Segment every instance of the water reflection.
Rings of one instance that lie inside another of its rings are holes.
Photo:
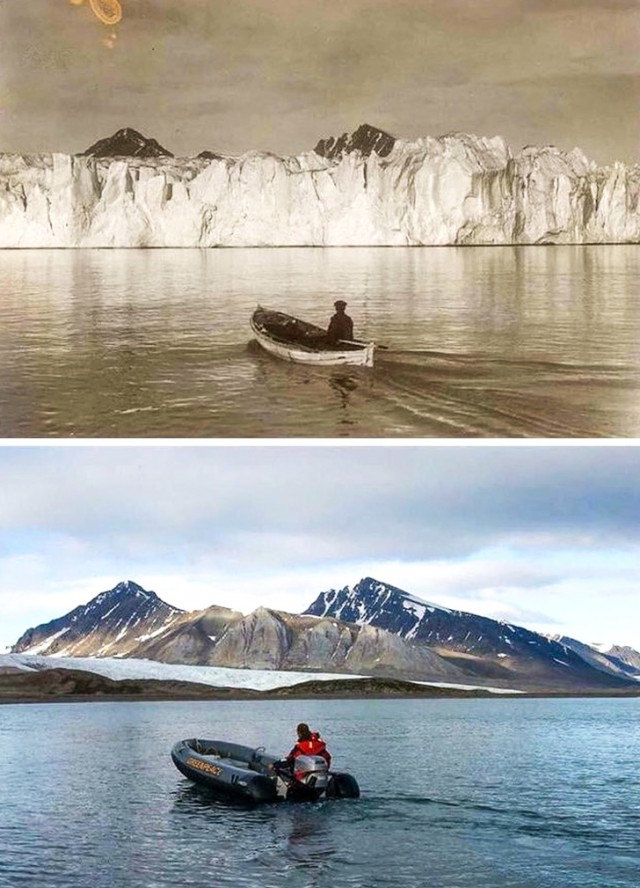
[[[306,250],[4,251],[0,262],[0,436],[145,436],[251,437],[520,436],[567,437],[634,436],[640,434],[640,302],[640,257],[634,247],[499,248]],[[358,336],[386,343],[390,351],[377,351],[374,370],[305,367],[284,362],[265,354],[251,338],[249,320],[257,300],[324,325],[337,294],[348,300]]]
[[[222,796],[207,788],[192,784],[181,784],[173,795],[173,830],[184,836],[193,854],[209,854],[211,849],[224,844],[224,855],[219,849],[216,858],[216,873],[223,881],[228,873],[238,873],[240,867],[247,884],[255,885],[260,878],[260,872],[279,870],[285,880],[282,884],[303,884],[309,888],[331,884],[323,878],[331,866],[331,860],[337,851],[332,815],[339,809],[340,803],[300,803],[284,802],[268,805],[262,805]],[[296,873],[304,873],[304,883],[299,882]]]
[[[290,819],[290,828],[285,853],[298,867],[308,869],[323,868],[338,849],[332,835],[330,814],[325,804],[324,806],[296,805],[284,814]]]
[[[352,374],[333,372],[330,377],[329,382],[330,388],[338,395],[338,407],[342,413],[338,421],[340,426],[340,435],[344,435],[348,433],[348,428],[355,426],[355,420],[351,418],[349,410],[351,403],[351,396],[358,386],[358,379]]]
[[[220,814],[227,816],[231,814],[235,816],[239,813],[253,813],[266,810],[265,806],[261,806],[251,801],[218,793],[212,788],[199,785],[186,781],[182,781],[174,792],[173,810],[178,814],[193,814],[203,813],[214,817]]]
[[[352,375],[336,372],[331,375],[329,382],[332,389],[337,392],[340,398],[340,406],[344,409],[348,408],[350,394],[358,387],[358,380]]]

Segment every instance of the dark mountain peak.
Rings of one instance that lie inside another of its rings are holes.
[[[386,585],[380,581],[370,576],[367,576],[360,579],[356,584],[354,588],[359,587],[365,588],[380,585]]]
[[[368,156],[374,153],[381,157],[386,157],[392,150],[396,141],[395,137],[365,122],[354,133],[344,133],[338,137],[330,137],[319,141],[315,147],[315,153],[328,159],[335,159],[349,153],[358,152],[364,156]]]
[[[517,681],[537,681],[555,686],[616,684],[621,679],[611,675],[604,675],[581,655],[562,642],[548,638],[530,630],[501,621],[433,604],[371,577],[365,577],[353,586],[322,592],[304,613],[314,616],[330,616],[345,622],[373,626],[415,643],[425,645],[453,663],[470,668],[471,663],[482,664],[483,674],[493,677],[508,676]]]
[[[347,591],[352,599],[359,597],[370,602],[377,602],[381,604],[389,604],[393,602],[398,606],[409,609],[415,609],[413,605],[423,609],[428,608],[431,612],[437,610],[449,613],[453,612],[448,608],[428,601],[405,591],[389,583],[370,577],[364,577],[351,588],[348,587],[343,591]]]
[[[398,587],[372,577],[367,576],[359,580],[353,587],[354,592],[374,594],[383,594],[386,592],[392,592],[407,598],[416,598]]]
[[[119,582],[115,587],[97,595],[86,604],[77,607],[63,616],[29,630],[20,638],[12,648],[15,653],[25,652],[51,654],[63,651],[81,655],[86,651],[93,655],[107,655],[108,647],[100,645],[106,640],[113,644],[114,637],[141,636],[155,631],[169,621],[175,619],[184,612],[165,603],[153,591],[146,591],[143,587],[131,580]]]
[[[110,137],[100,140],[81,153],[85,156],[104,157],[115,157],[120,156],[149,158],[154,157],[173,157],[172,153],[159,144],[155,139],[149,139],[133,128],[127,127],[119,130]]]
[[[96,604],[100,604],[107,600],[135,598],[146,601],[157,601],[159,600],[155,592],[145,590],[143,587],[131,580],[126,580],[118,583],[111,589],[101,593],[88,603],[86,607]]]
[[[222,159],[222,155],[216,153],[209,150],[203,150],[197,155],[197,159],[206,159],[210,160],[217,159],[215,160]]]
[[[120,581],[114,588],[113,591],[122,594],[132,594],[137,596],[152,597],[157,597],[154,592],[145,590],[142,586],[131,580]]]
[[[354,585],[322,592],[304,613],[315,616],[331,616],[350,623],[377,625],[403,637],[430,613],[452,613],[449,609],[427,602],[394,586],[371,577],[364,577]]]

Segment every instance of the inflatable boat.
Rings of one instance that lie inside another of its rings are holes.
[[[347,773],[330,771],[324,758],[317,756],[297,756],[292,766],[287,767],[274,756],[265,752],[263,748],[252,748],[220,740],[194,739],[179,740],[170,752],[174,764],[184,776],[225,796],[254,802],[301,801],[317,801],[323,798],[357,798],[360,794],[358,784],[354,777]]]

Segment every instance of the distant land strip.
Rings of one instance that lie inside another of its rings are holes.
[[[502,694],[480,689],[466,689],[426,685],[395,679],[376,678],[321,680],[311,680],[295,685],[262,691],[239,688],[215,687],[198,683],[150,679],[138,680],[115,680],[79,670],[47,669],[36,673],[7,670],[0,673],[0,704],[60,702],[169,701],[205,700],[218,701],[226,700],[237,701],[280,699],[305,699],[474,698],[509,699],[525,697],[640,697],[640,689],[615,689],[581,690],[556,692],[531,690],[517,694]]]

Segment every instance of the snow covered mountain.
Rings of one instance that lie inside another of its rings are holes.
[[[469,677],[459,667],[446,661],[429,649],[372,626],[347,625],[331,617],[321,619],[290,614],[261,607],[245,617],[241,613],[216,606],[200,611],[186,612],[172,607],[129,580],[121,583],[65,616],[27,631],[11,649],[13,653],[62,657],[128,657],[176,664],[257,669],[326,671],[465,682]]]
[[[605,657],[616,666],[629,674],[640,677],[640,652],[628,646],[613,645],[605,651]]]
[[[557,635],[550,638],[571,649],[592,666],[608,674],[630,678],[640,678],[640,653],[629,647],[605,646],[603,650],[599,646],[587,644],[566,636]]]
[[[197,158],[174,158],[160,145],[129,128],[95,144],[86,155],[0,155],[0,247],[188,247],[292,245],[403,245],[640,242],[640,166],[626,167],[619,163],[599,168],[576,149],[567,153],[552,147],[528,147],[514,155],[503,139],[456,133],[406,142],[365,124],[352,133],[319,141],[314,151],[284,158],[256,150],[237,157],[220,157],[209,151]]]
[[[426,602],[388,584],[366,577],[353,586],[321,593],[304,613],[321,617],[331,616],[346,622],[379,627],[408,640],[426,645],[441,656],[472,673],[497,678],[508,678],[561,687],[582,685],[590,687],[626,681],[628,677],[612,669],[605,674],[600,667],[585,659],[569,646],[521,627]]]
[[[58,660],[71,658],[132,659],[185,666],[353,674],[467,685],[489,682],[496,687],[545,690],[596,689],[636,685],[640,674],[632,666],[572,639],[556,640],[516,626],[425,602],[395,587],[367,577],[354,586],[321,593],[304,614],[296,615],[261,607],[247,615],[219,606],[189,612],[173,607],[132,581],[122,582],[64,616],[26,631],[11,649],[12,653]]]
[[[133,581],[119,582],[113,589],[101,593],[86,604],[78,607],[62,617],[28,630],[20,638],[10,650],[14,653],[23,653],[65,656],[127,656],[157,634],[167,630],[183,612],[165,603],[153,592],[147,591]]]

